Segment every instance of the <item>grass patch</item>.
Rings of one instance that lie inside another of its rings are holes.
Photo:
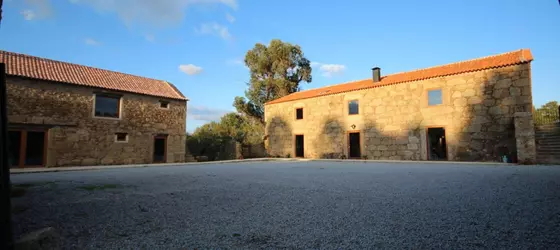
[[[79,187],[81,189],[89,191],[102,190],[111,189],[115,189],[120,188],[122,187],[116,184],[103,184],[101,185],[87,185]]]

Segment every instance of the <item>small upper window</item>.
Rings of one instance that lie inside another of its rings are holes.
[[[169,102],[165,101],[159,101],[159,104],[160,108],[168,109],[169,107]]]
[[[303,108],[297,108],[296,111],[296,119],[298,120],[303,119]]]
[[[442,104],[442,90],[440,89],[436,89],[434,90],[429,90],[428,93],[428,104],[429,106],[440,105]]]
[[[128,134],[126,133],[116,133],[115,136],[115,141],[118,142],[128,142]]]
[[[348,114],[351,115],[359,114],[359,101],[357,100],[351,100],[353,101],[349,101],[348,108]]]
[[[96,94],[95,97],[95,116],[98,117],[102,117],[119,118],[120,114],[120,97],[107,95]]]

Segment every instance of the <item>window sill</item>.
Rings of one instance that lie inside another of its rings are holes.
[[[95,119],[100,119],[109,120],[113,120],[117,121],[121,120],[121,117],[116,118],[110,117],[94,116],[92,117]]]

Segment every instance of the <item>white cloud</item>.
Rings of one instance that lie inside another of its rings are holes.
[[[231,112],[233,112],[232,111],[221,109],[210,108],[205,106],[195,106],[189,105],[187,109],[187,118],[191,120],[197,120],[206,122],[217,121],[225,114]]]
[[[114,13],[121,18],[126,25],[131,25],[135,23],[147,24],[160,27],[179,24],[184,20],[187,9],[192,6],[196,6],[220,4],[227,6],[232,9],[238,9],[237,0],[70,0],[70,2],[77,4],[81,4],[92,7],[101,12],[105,12]]]
[[[325,64],[317,62],[312,62],[310,63],[312,67],[318,67],[320,72],[321,72],[324,77],[331,77],[337,75],[342,75],[347,67],[345,65],[337,64]]]
[[[181,71],[189,75],[195,75],[200,74],[203,70],[203,68],[192,64],[189,64],[185,65],[180,65],[179,68]]]
[[[231,23],[235,22],[236,18],[235,20],[235,17],[228,13],[226,13],[226,20]]]
[[[32,10],[27,9],[27,10],[22,11],[21,13],[23,16],[25,20],[29,21],[35,19],[36,15],[34,11]]]
[[[227,64],[236,65],[244,65],[244,61],[240,59],[230,59],[232,60],[228,60],[227,63]]]
[[[230,40],[232,36],[229,32],[228,28],[219,24],[215,23],[203,23],[199,28],[195,28],[196,33],[211,35],[217,36],[225,40]]]
[[[51,17],[53,15],[53,11],[52,6],[50,2],[50,0],[25,0],[24,2],[27,8],[27,9],[23,10],[21,13],[24,19],[29,21]]]
[[[94,39],[90,38],[86,38],[84,41],[86,45],[95,46],[101,45],[102,44],[98,41]]]
[[[144,37],[146,40],[146,41],[151,42],[155,42],[155,36],[152,34],[145,34]]]

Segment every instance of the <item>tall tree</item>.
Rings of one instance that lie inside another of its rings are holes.
[[[271,41],[268,47],[258,42],[254,48],[248,51],[245,57],[245,64],[250,70],[250,81],[248,90],[245,91],[246,98],[242,97],[236,97],[233,104],[237,111],[257,120],[264,125],[264,103],[284,96],[300,90],[300,81],[310,82],[312,81],[310,61],[305,57],[300,47],[277,39]]]

